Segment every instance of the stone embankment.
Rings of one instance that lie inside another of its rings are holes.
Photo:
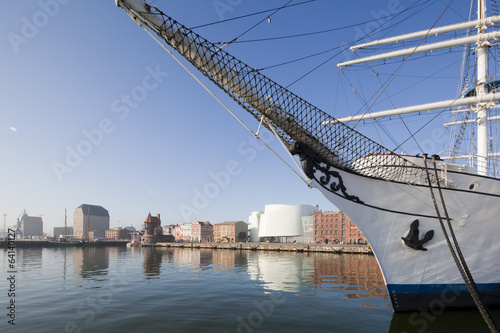
[[[104,241],[88,242],[81,244],[69,244],[61,243],[63,244],[52,243],[46,240],[36,240],[20,239],[16,239],[14,242],[13,247],[18,248],[25,248],[48,247],[56,247],[61,246],[59,247],[78,246],[89,247],[112,246],[125,246],[129,241]],[[8,241],[4,240],[0,240],[0,248],[7,248],[9,245]]]
[[[254,250],[277,251],[300,252],[312,252],[335,253],[345,253],[368,254],[373,254],[369,246],[360,244],[354,245],[327,244],[279,243],[191,243],[187,242],[181,243],[169,243],[159,242],[154,246],[158,247],[181,248],[221,249],[242,250]]]
[[[360,244],[352,245],[330,244],[285,243],[198,243],[182,242],[178,243],[166,242],[159,242],[152,246],[158,247],[177,248],[210,249],[248,250],[280,251],[291,252],[345,253],[364,254],[373,254],[369,246]],[[49,247],[60,246],[66,246],[68,245],[55,244],[42,240],[15,240],[15,248]],[[77,246],[91,247],[96,246],[125,246],[128,241],[100,241],[98,242],[90,242],[82,244],[78,244]],[[0,240],[0,248],[7,248],[9,242]]]

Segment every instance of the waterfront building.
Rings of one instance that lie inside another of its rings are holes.
[[[249,218],[250,226],[250,241],[267,241],[290,242],[295,242],[306,243],[314,241],[313,234],[313,226],[312,221],[313,210],[319,207],[316,205],[291,205],[274,204],[265,206],[264,212],[253,212]]]
[[[141,245],[154,245],[156,242],[161,241],[161,237],[163,234],[163,230],[161,224],[160,213],[155,218],[149,212],[144,222],[144,228],[145,232],[141,239]]]
[[[157,214],[157,216],[152,216],[149,212],[147,216],[145,222],[144,220],[144,225],[145,235],[154,236],[159,236],[163,234],[163,230],[161,227],[161,223],[160,214]]]
[[[41,217],[29,216],[25,213],[22,216],[20,223],[20,230],[22,234],[23,237],[39,237],[43,236],[43,222]]]
[[[78,206],[75,210],[73,221],[74,237],[81,239],[87,239],[105,238],[105,230],[108,230],[110,226],[110,217],[108,211],[101,206],[85,204]]]
[[[259,231],[259,226],[261,217],[264,212],[259,211],[255,211],[253,212],[252,212],[249,218],[249,241],[252,242],[260,242],[260,238],[258,233]]]
[[[192,232],[191,234],[192,228],[192,223],[185,223],[180,225],[180,239],[182,239],[184,241],[191,241],[192,237]]]
[[[116,227],[117,228],[110,229],[105,231],[105,239],[122,240],[127,240],[131,239],[131,233],[133,233],[134,232],[126,228]]]
[[[242,221],[225,221],[227,222],[218,223],[213,226],[214,237],[214,241],[219,242],[225,241],[230,242],[243,242],[248,240],[248,224]]]
[[[192,241],[199,242],[209,242],[213,241],[214,236],[214,232],[213,225],[209,222],[195,221],[192,223],[191,230],[191,237]]]
[[[171,235],[175,237],[175,227],[179,225],[167,225],[163,227],[163,235]]]
[[[180,225],[176,225],[174,228],[174,238],[175,240],[179,240],[183,239],[181,237],[181,227]]]
[[[73,227],[54,227],[53,232],[54,238],[62,238],[66,236],[67,237],[73,237],[74,235]]]
[[[321,210],[313,212],[314,236],[315,240],[327,243],[356,244],[365,244],[366,240],[364,236],[356,226],[343,212],[339,211],[334,212],[332,211],[324,211]]]

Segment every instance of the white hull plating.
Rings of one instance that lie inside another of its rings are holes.
[[[447,307],[473,306],[472,300],[456,302],[456,296],[452,293],[467,292],[464,282],[454,261],[441,228],[430,193],[429,186],[418,186],[375,179],[329,167],[337,172],[340,178],[335,177],[325,186],[318,181],[323,175],[321,171],[316,170],[312,182],[313,186],[320,190],[326,197],[353,220],[365,236],[373,250],[382,271],[395,311],[411,310],[415,308],[432,306],[431,302],[441,295]],[[500,304],[500,267],[497,262],[500,252],[500,238],[498,234],[500,211],[500,180],[467,173],[468,169],[447,164],[447,171],[441,171],[440,177],[445,176],[453,188],[442,189],[444,198],[458,242],[479,289],[496,295],[489,303]],[[405,245],[401,238],[408,234],[412,221],[419,220],[419,240],[427,231],[434,230],[433,238],[422,246],[428,251],[414,249]],[[342,182],[348,195],[358,197],[362,203],[348,199],[341,191],[331,191],[328,186],[333,182]],[[406,301],[403,294],[414,294],[419,293],[419,300]],[[438,161],[438,171],[445,167],[445,163]],[[423,164],[423,158],[416,158],[414,163]],[[429,172],[434,172],[432,163],[429,159]],[[439,194],[434,187],[435,195],[439,201]],[[425,298],[425,294],[433,295]]]

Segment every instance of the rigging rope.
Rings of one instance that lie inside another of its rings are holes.
[[[289,5],[290,3],[294,1],[295,0],[290,0],[284,5],[276,10],[271,14],[267,17],[261,20],[257,23],[239,35],[229,42],[225,43],[224,42],[224,46],[228,46],[231,44],[235,42],[241,37],[259,25],[263,22],[267,20],[272,16],[278,12],[282,9]]]
[[[376,29],[362,37],[350,44],[349,44],[340,51],[331,57],[321,63],[304,74],[289,84],[284,87],[287,88],[287,89],[324,65],[329,62],[338,55],[341,54],[348,49],[349,49],[350,45],[352,45],[364,39],[373,34],[379,33],[379,32],[384,30],[379,29],[395,18],[392,18],[387,21],[382,23],[379,28]],[[410,7],[396,14],[395,17],[396,17],[403,13],[412,8],[413,7]],[[304,57],[300,59],[300,60],[308,58],[309,57]],[[274,67],[279,66],[280,64],[276,65],[272,66]],[[385,29],[387,29],[391,27],[390,25],[389,27]],[[335,48],[334,48],[330,50],[337,49]],[[316,55],[310,55],[312,56],[310,57],[314,56]],[[267,68],[263,68],[265,69],[269,68],[268,66]],[[286,63],[290,63],[290,60],[289,62]]]
[[[275,151],[263,140],[258,136],[258,130],[256,134],[223,102],[188,68],[156,37],[151,31],[141,24],[140,26],[157,42],[161,45],[163,49],[167,51],[173,58],[179,64],[215,99],[247,130],[252,133],[257,140],[258,140],[267,148],[295,174],[303,181],[305,182],[308,187],[311,187],[310,183],[307,179],[303,177],[291,166]],[[288,149],[283,143],[281,139],[274,130],[273,127],[270,126],[273,132],[280,141],[284,146],[289,154],[290,153]],[[304,175],[306,177],[301,167],[299,169]],[[266,119],[266,122],[270,124],[270,120]],[[297,163],[295,159],[294,160],[292,156],[293,161]]]
[[[352,28],[363,25],[367,25],[367,24],[380,21],[380,18],[376,18],[371,20],[370,20],[345,26],[334,28],[317,31],[306,33],[290,35],[274,37],[264,38],[259,39],[247,40],[238,41],[235,43],[244,43],[257,42],[277,40],[293,38],[308,36],[347,29]],[[403,11],[385,16],[384,15],[384,19],[388,19],[391,20],[396,17],[400,15],[400,14],[413,8],[416,5],[413,5]],[[294,6],[292,5],[287,7]],[[431,0],[427,0],[427,2]]]
[[[189,28],[192,30],[217,24],[223,23],[231,21],[261,14],[286,8],[288,8],[305,4],[312,2],[314,2],[317,0],[308,0],[299,3],[288,5],[287,5],[280,7],[266,10],[254,13],[236,17],[231,18],[219,21],[209,23]],[[236,43],[241,43],[246,41],[240,41]]]
[[[442,231],[456,265],[474,301],[490,330],[494,333],[500,333],[500,332],[488,308],[485,304],[478,290],[464,257],[454,233],[445,203],[440,184],[440,180],[437,173],[436,163],[433,155],[432,159],[434,166],[435,180],[436,178],[438,191],[450,234],[453,240],[453,245],[451,242],[442,218],[440,210],[434,194],[427,162],[427,156],[423,154],[425,169],[428,179],[428,184],[431,196]]]
[[[140,25],[143,29],[169,53],[174,59],[177,62],[205,89],[241,124],[244,128],[250,132],[267,148],[308,186],[308,187],[312,187],[310,182],[305,175],[303,169],[297,165],[297,161],[293,157],[283,141],[279,135],[271,124],[271,120],[262,118],[261,121],[265,120],[274,135],[278,138],[280,142],[291,157],[294,162],[298,167],[298,169],[304,174],[304,178],[294,169],[277,153],[265,142],[257,135],[260,129],[260,124],[259,129],[256,134],[236,115],[204,84],[201,80],[196,77],[192,71],[183,64],[155,35],[151,33],[151,31],[144,26]],[[384,179],[387,183],[390,180]],[[416,199],[421,200],[420,198],[415,197]],[[409,195],[414,195],[408,192]]]
[[[389,86],[398,74],[406,64],[413,54],[412,52],[405,60],[388,81],[386,85],[382,90],[380,93],[374,100],[370,106],[364,113],[363,115],[365,115],[373,106],[383,93]],[[445,9],[436,20],[432,26],[428,29],[428,33],[423,37],[415,47],[414,50],[415,50],[423,43],[425,39],[428,35],[430,30],[433,29],[446,10],[451,4],[454,0],[451,0]],[[354,126],[351,128],[355,129],[359,123],[359,119]]]

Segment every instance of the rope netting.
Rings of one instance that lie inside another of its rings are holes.
[[[210,42],[171,18],[153,6],[144,4],[141,10],[134,8],[125,8],[139,25],[145,26],[153,31],[170,46],[178,52],[204,75],[229,95],[242,107],[260,121],[262,116],[273,123],[281,139],[289,145],[299,142],[305,145],[324,161],[338,168],[363,174],[371,177],[414,184],[428,184],[424,168],[393,152],[346,125],[340,122],[336,122],[334,118],[229,54],[219,46]]]

